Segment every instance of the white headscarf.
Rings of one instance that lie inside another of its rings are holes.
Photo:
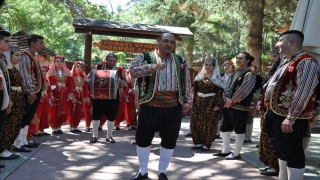
[[[207,57],[204,62],[203,65],[201,72],[196,76],[194,81],[202,81],[200,80],[204,79],[204,75],[206,72],[205,67],[205,63],[208,62],[214,64],[216,64],[215,65],[211,78],[211,82],[217,86],[218,86],[224,89],[225,87],[225,86],[222,79],[220,75],[220,72],[218,62],[216,58]]]

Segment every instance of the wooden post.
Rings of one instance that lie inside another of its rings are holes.
[[[92,45],[92,36],[91,31],[90,31],[86,33],[85,38],[85,47],[84,62],[87,66],[86,67],[85,72],[88,73],[91,71],[91,61]]]

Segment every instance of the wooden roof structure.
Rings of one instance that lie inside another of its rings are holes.
[[[170,33],[175,36],[176,40],[181,41],[183,37],[188,37],[192,38],[193,34],[188,28],[184,27],[177,27],[163,26],[140,24],[133,24],[121,22],[117,22],[105,20],[100,20],[85,18],[75,18],[73,24],[76,33],[85,33],[85,48],[84,61],[86,65],[86,72],[88,73],[91,69],[91,63],[92,41],[92,34],[99,35],[115,36],[124,37],[138,38],[149,39],[156,39],[163,33]]]
[[[121,22],[117,22],[105,20],[100,20],[85,18],[76,18],[73,24],[76,33],[84,33],[91,32],[92,34],[101,35],[115,36],[126,37],[138,38],[153,39],[157,39],[159,35],[166,32],[170,33],[176,36],[176,39],[181,41],[183,37],[193,37],[193,33],[189,29],[185,27],[179,27],[161,26],[155,25],[137,24],[133,24]]]
[[[29,35],[22,31],[19,31],[15,33],[10,36],[11,42],[13,45],[17,45],[21,48],[19,49],[27,49],[28,47],[27,39]],[[56,55],[53,51],[45,47],[42,51],[37,52],[37,54],[43,55],[46,56],[52,56]]]

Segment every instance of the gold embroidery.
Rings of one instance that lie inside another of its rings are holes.
[[[146,87],[145,77],[142,77],[142,81],[140,89],[140,93],[141,91],[140,97],[142,97],[146,95],[144,92],[146,88],[145,85]]]
[[[293,85],[291,80],[289,83],[289,84],[286,85],[286,89],[283,93],[282,91],[282,96],[279,97],[281,101],[281,103],[277,105],[280,107],[282,106],[286,108],[290,108],[293,92]]]
[[[239,104],[235,104],[231,106],[232,108],[241,110],[245,111],[249,111],[250,110],[250,106],[244,106]]]
[[[95,81],[98,82],[98,87],[100,88],[109,82],[107,78],[104,77],[100,77]]]

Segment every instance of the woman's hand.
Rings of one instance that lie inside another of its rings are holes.
[[[220,110],[220,107],[218,106],[214,106],[214,111],[216,111]]]

